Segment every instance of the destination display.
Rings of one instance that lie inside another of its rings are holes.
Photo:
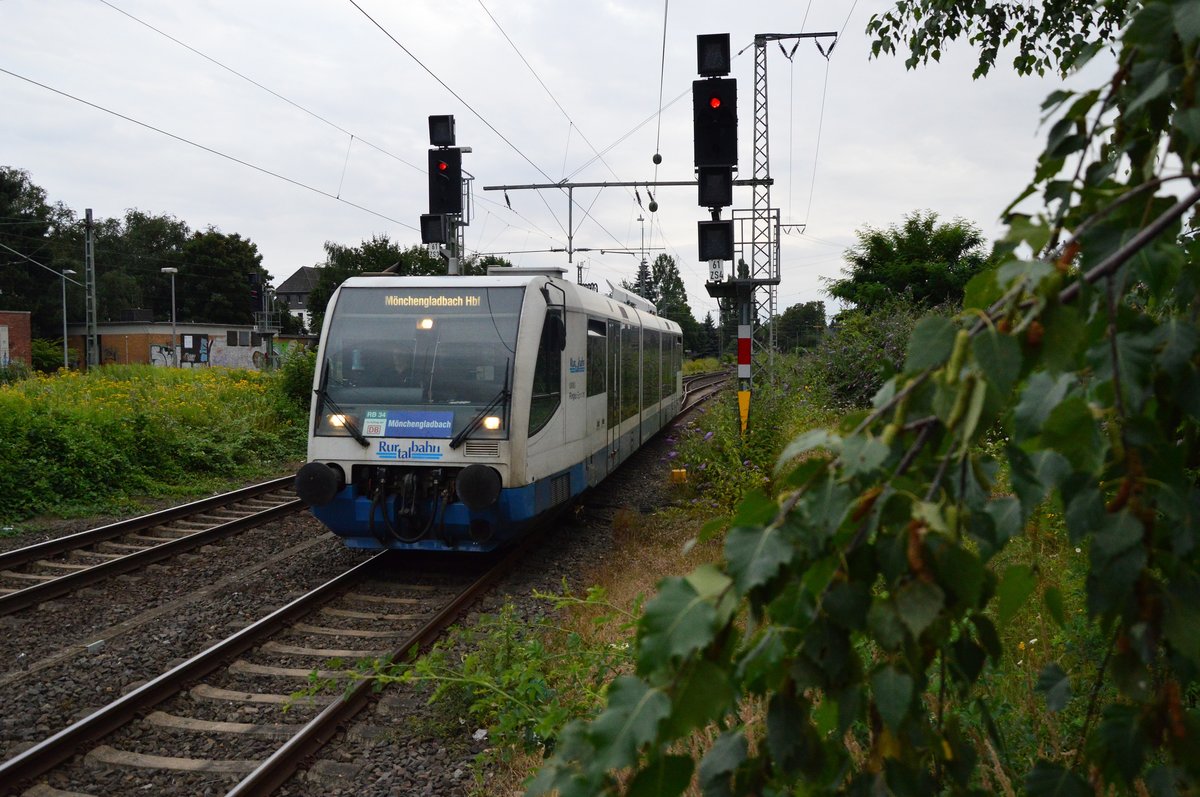
[[[437,308],[454,308],[483,307],[483,301],[481,296],[468,294],[452,295],[403,295],[389,294],[384,297],[385,305],[391,307],[416,308],[426,309]]]
[[[450,411],[373,410],[366,412],[363,431],[365,437],[445,438],[452,437],[454,413]]]

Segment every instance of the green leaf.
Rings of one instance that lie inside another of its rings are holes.
[[[872,602],[867,615],[868,629],[875,640],[884,650],[891,651],[899,649],[905,642],[904,626],[895,605],[890,601],[877,599]]]
[[[929,316],[919,322],[912,332],[909,340],[908,351],[904,372],[920,371],[930,367],[940,365],[948,358],[954,345],[957,329],[951,320],[942,316]]]
[[[796,759],[804,748],[804,740],[810,729],[807,723],[806,706],[790,694],[776,693],[769,701],[767,713],[767,746],[774,764],[785,771],[793,769],[797,763]]]
[[[976,554],[948,540],[934,551],[934,561],[939,583],[948,590],[950,598],[959,605],[960,611],[977,606],[982,597],[986,575],[983,564]]]
[[[825,596],[823,607],[830,620],[841,627],[850,630],[857,630],[865,626],[867,613],[871,603],[870,592],[866,585],[856,581],[842,581],[831,586]]]
[[[810,430],[794,438],[784,449],[777,460],[775,471],[777,473],[792,460],[802,454],[818,448],[828,449],[836,453],[840,448],[841,437],[825,428]]]
[[[988,382],[1002,396],[1006,396],[1012,388],[1020,371],[1022,358],[1019,344],[1013,337],[1001,333],[993,329],[986,329],[972,340],[972,348],[975,359]]]
[[[1020,501],[1023,518],[1027,518],[1052,490],[1059,486],[1070,471],[1070,465],[1064,457],[1054,450],[1046,449],[1036,451],[1031,457],[1018,448],[1010,445],[1007,449],[1010,464],[1013,487]]]
[[[990,620],[985,615],[975,614],[969,618],[976,629],[978,640],[995,663],[999,663],[1003,654],[1003,650],[997,630]]]
[[[714,603],[716,614],[715,622],[719,625],[727,624],[737,606],[736,599],[731,588],[733,579],[713,564],[704,564],[693,570],[685,579],[701,597]]]
[[[1026,775],[1025,788],[1029,797],[1092,797],[1093,793],[1086,782],[1079,776],[1058,765],[1040,759],[1033,769]]]
[[[608,690],[608,708],[590,724],[589,734],[596,748],[595,767],[604,770],[620,769],[636,764],[638,748],[655,740],[661,722],[669,715],[671,706],[668,698],[661,690],[651,688],[638,678],[623,676],[613,681]]]
[[[1200,577],[1191,574],[1174,579],[1170,586],[1164,602],[1163,632],[1173,648],[1192,662],[1194,666],[1200,666],[1200,633],[1196,633],[1200,626]]]
[[[766,627],[752,647],[745,653],[737,664],[736,676],[747,690],[758,692],[774,687],[783,679],[785,668],[785,658],[788,654],[788,649],[782,636],[783,632],[774,624]]]
[[[1057,587],[1050,586],[1045,589],[1043,596],[1043,601],[1048,613],[1054,621],[1060,627],[1065,627],[1066,622],[1065,618],[1064,603],[1062,593]]]
[[[995,545],[997,549],[1001,548],[1007,541],[1020,535],[1023,530],[1024,519],[1020,501],[1010,496],[1006,496],[989,501],[985,509],[986,514],[993,520],[995,531]]]
[[[1041,361],[1050,375],[1077,368],[1077,357],[1086,339],[1086,330],[1080,314],[1074,307],[1054,304],[1043,312],[1041,319],[1044,329],[1040,350]]]
[[[1074,469],[1088,473],[1095,473],[1103,462],[1106,449],[1099,427],[1085,399],[1080,396],[1074,396],[1066,399],[1050,412],[1042,429],[1041,436],[1043,444],[1057,451],[1070,462]]]
[[[1172,9],[1176,30],[1184,46],[1191,46],[1200,36],[1200,4],[1192,1],[1173,5]]]
[[[1031,287],[1036,287],[1042,280],[1057,272],[1051,264],[1038,260],[1009,260],[1000,266],[997,273],[997,278],[1001,286],[1006,288],[1015,281],[1023,280]],[[1048,238],[1048,230],[1042,235],[1042,247]],[[1030,245],[1035,251],[1039,251],[1041,246],[1033,247],[1033,241],[1029,240]]]
[[[888,664],[876,671],[871,678],[872,691],[881,717],[893,732],[898,732],[909,710],[912,700],[914,685],[912,677]]]
[[[1036,690],[1044,694],[1048,710],[1054,712],[1061,711],[1069,702],[1071,695],[1071,688],[1068,676],[1056,662],[1052,662],[1044,666],[1037,681]]]
[[[1001,578],[997,591],[999,603],[998,610],[998,620],[1001,626],[1005,625],[1016,615],[1036,586],[1036,577],[1029,566],[1020,564],[1008,566]]]
[[[965,288],[963,303],[964,309],[976,308],[985,310],[1002,295],[996,279],[997,274],[994,268],[975,275],[967,284]]]
[[[719,718],[733,708],[734,696],[728,673],[715,663],[703,658],[689,664],[677,678],[671,712],[664,726],[665,733],[671,738],[681,738]]]
[[[1036,436],[1054,408],[1062,402],[1074,381],[1073,374],[1063,374],[1057,377],[1047,373],[1039,372],[1031,376],[1014,412],[1018,441]]]
[[[685,579],[675,577],[666,579],[660,583],[658,595],[646,604],[643,615],[639,622],[639,671],[648,672],[666,668],[673,659],[681,658],[708,645],[714,637],[716,613],[712,602],[698,594],[693,586]]]
[[[779,509],[778,504],[760,490],[755,489],[747,493],[739,505],[731,525],[736,526],[743,526],[764,525],[770,523],[775,517]]]
[[[671,797],[682,794],[690,784],[695,764],[690,756],[668,755],[651,760],[637,775],[630,784],[625,794],[629,797]]]
[[[731,794],[729,783],[733,772],[745,761],[748,751],[747,741],[740,730],[725,731],[709,749],[701,761],[698,771],[698,780],[705,796]]]
[[[776,575],[782,567],[790,563],[795,553],[794,547],[785,539],[778,529],[772,526],[759,527],[738,527],[731,529],[726,538],[725,553],[729,573],[733,576],[735,587],[740,595],[744,595],[754,588],[765,583]]]
[[[896,596],[896,606],[901,620],[909,630],[914,639],[918,639],[926,628],[936,620],[945,603],[944,592],[936,585],[917,580],[904,586]]]
[[[1134,100],[1125,108],[1125,113],[1131,113],[1143,105],[1153,101],[1166,92],[1171,83],[1171,70],[1163,68],[1150,82]]]
[[[1115,780],[1119,777],[1130,785],[1141,771],[1146,755],[1147,739],[1139,724],[1139,708],[1131,705],[1111,704],[1105,707],[1102,720],[1088,740],[1087,749],[1090,758]]]
[[[842,462],[846,473],[851,476],[868,473],[880,467],[887,458],[890,452],[890,448],[877,438],[868,436],[864,434],[846,439],[843,443],[842,452]]]

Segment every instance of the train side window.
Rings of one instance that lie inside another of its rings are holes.
[[[660,333],[656,330],[644,329],[643,333],[642,400],[642,409],[647,409],[659,401],[660,375]]]
[[[607,359],[606,323],[602,320],[593,320],[589,319],[587,323],[587,349],[586,353],[587,385],[587,396],[599,395],[605,392],[605,386]]]
[[[559,342],[555,335],[542,334],[534,370],[529,417],[529,432],[531,436],[542,429],[554,414],[560,404],[562,373],[561,369],[562,351],[558,346]],[[547,323],[551,323],[558,317],[553,310],[547,313]]]
[[[607,383],[608,393],[608,414],[607,423],[609,429],[616,429],[622,419],[620,415],[620,407],[621,397],[619,388],[620,382],[621,356],[621,325],[619,321],[609,320],[607,324],[608,340],[608,379]]]
[[[628,324],[622,324],[621,335],[622,340],[621,351],[622,358],[621,369],[621,419],[625,420],[637,415],[639,410],[640,386],[640,327]]]

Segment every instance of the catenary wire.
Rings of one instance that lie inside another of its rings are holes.
[[[447,91],[520,157],[537,171],[548,182],[555,181],[548,175],[522,151],[469,103],[418,58],[354,0],[347,1]],[[564,234],[568,234],[553,210],[543,198],[547,208]]]
[[[108,7],[223,69],[316,119],[374,149],[418,171],[424,171],[419,167],[379,146],[349,131],[318,113],[296,102],[214,58],[106,0],[97,0]]]
[[[283,175],[157,127],[37,81],[4,68],[0,66],[0,72],[49,91],[181,142],[296,186],[321,195],[414,231],[419,232],[418,228],[361,205],[340,198],[323,190]]]

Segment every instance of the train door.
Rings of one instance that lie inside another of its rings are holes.
[[[608,320],[607,325],[607,453],[608,472],[612,471],[618,462],[621,416],[621,350],[620,321]]]
[[[608,412],[608,401],[605,395],[607,375],[607,326],[605,320],[588,318],[587,323],[586,346],[586,391],[585,450],[588,484],[595,485],[607,475],[609,468],[607,420]]]

